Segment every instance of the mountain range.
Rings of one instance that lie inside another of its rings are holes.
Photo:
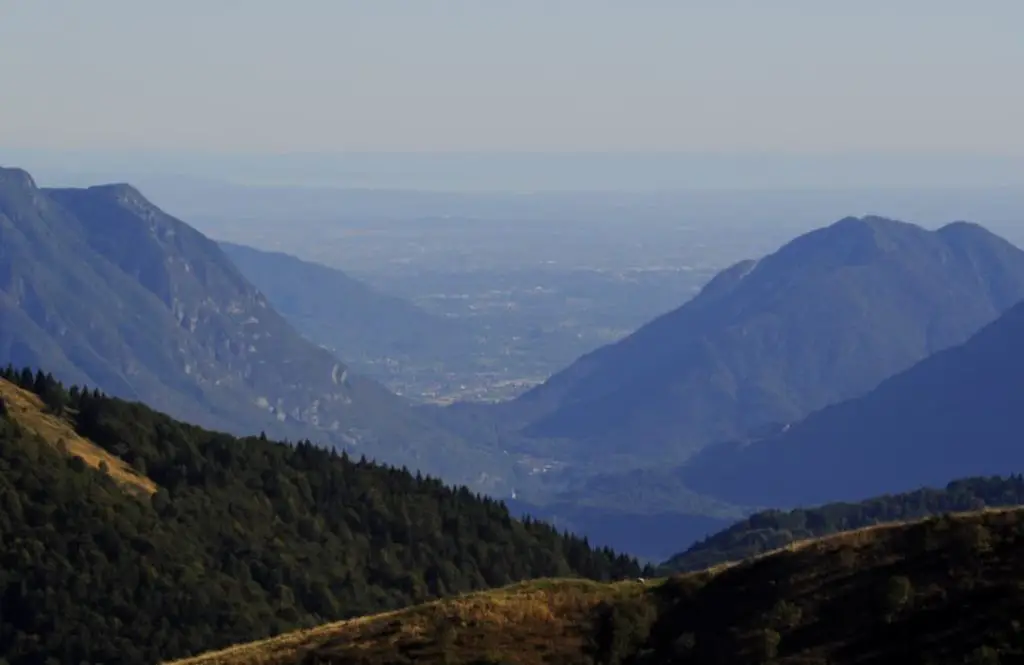
[[[795,238],[767,257],[738,263],[716,275],[691,301],[651,322],[620,341],[595,350],[515,400],[486,409],[506,427],[541,440],[571,441],[577,452],[605,471],[629,464],[640,466],[682,460],[710,443],[761,437],[828,405],[863,394],[882,381],[934,353],[962,342],[1024,297],[1024,252],[978,225],[959,221],[932,231],[907,223],[878,217],[850,218]]]
[[[191,422],[246,435],[262,430],[281,438],[308,438],[495,491],[509,483],[515,468],[502,453],[475,445],[435,424],[380,384],[355,373],[331,353],[300,335],[243,275],[215,242],[149,203],[135,188],[121,184],[75,189],[41,189],[25,171],[0,168],[0,361],[46,368],[64,381],[95,386],[115,396],[139,400]]]
[[[1019,443],[1024,417],[1024,303],[1020,303],[960,345],[941,351],[887,380],[863,396],[826,407],[776,435],[748,443],[732,443],[709,447],[685,464],[679,478],[690,488],[728,500],[780,507],[810,505],[827,501],[850,500],[921,486],[943,484],[957,477],[1016,473],[1024,468],[1024,447]]]
[[[428,366],[458,355],[469,356],[474,341],[472,331],[451,320],[432,314],[401,298],[383,293],[336,268],[303,260],[281,252],[267,251],[222,241],[220,247],[241,272],[267,297],[272,306],[306,337],[345,359],[355,371],[385,382],[390,377],[390,367],[398,363]]]
[[[0,663],[155,662],[270,636],[189,663],[581,663],[757,662],[772,663],[1000,662],[1021,657],[1022,570],[1024,459],[1018,440],[1024,419],[1024,252],[976,225],[958,221],[934,231],[880,217],[848,218],[795,239],[764,259],[741,262],[721,272],[692,300],[614,344],[598,349],[509,404],[417,407],[338,359],[350,355],[366,361],[458,345],[460,331],[400,300],[390,300],[336,270],[209,239],[123,184],[74,189],[41,189],[25,171],[0,168],[0,364],[0,481]],[[613,550],[680,548],[704,533],[716,532],[670,560],[666,569],[701,571],[652,581],[655,570]],[[522,496],[506,504],[478,493],[525,488]],[[561,530],[567,525],[599,536],[592,541]],[[411,333],[445,337],[418,346]],[[969,512],[908,523],[910,519],[951,511]],[[514,518],[529,512],[556,523]]]
[[[404,301],[381,294],[333,268],[213,240],[154,206],[128,184],[68,189],[40,189],[24,170],[2,169],[0,181],[0,362],[48,368],[59,378],[151,405],[193,423],[242,435],[262,431],[281,439],[305,439],[440,476],[510,500],[510,508],[593,536],[596,542],[660,558],[756,509],[820,504],[943,483],[963,475],[1014,472],[1014,336],[1024,314],[1013,308],[976,342],[954,348],[1024,298],[1024,252],[977,225],[957,221],[934,231],[879,217],[849,218],[796,238],[765,258],[740,263],[717,274],[695,298],[616,343],[597,349],[515,401],[494,405],[416,408],[337,357],[373,358],[412,349],[416,336],[442,336],[417,348],[415,354],[459,343],[461,331]],[[910,443],[923,439],[939,454],[923,454]],[[964,443],[984,438],[972,452]]]

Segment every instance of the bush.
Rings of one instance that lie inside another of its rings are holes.
[[[909,579],[904,576],[894,576],[889,579],[886,586],[883,609],[885,613],[886,621],[890,622],[901,612],[907,607],[912,604],[913,596],[913,588]]]
[[[595,610],[596,617],[595,628],[596,660],[607,665],[618,665],[634,654],[647,641],[656,618],[656,610],[648,603],[641,599],[635,602],[613,604],[605,602],[600,603]]]

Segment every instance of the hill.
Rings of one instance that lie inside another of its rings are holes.
[[[878,497],[855,503],[833,503],[817,507],[787,511],[771,510],[758,512],[704,539],[666,561],[662,568],[667,571],[679,572],[702,570],[722,563],[739,561],[807,540],[881,524],[903,522],[946,513],[974,511],[988,507],[1001,508],[1024,505],[1024,475],[1005,477],[982,477],[959,479],[940,489],[924,488],[911,492]]]
[[[910,524],[873,528],[814,541],[741,564],[650,583],[625,582],[614,585],[548,580],[433,603],[394,613],[334,624],[179,662],[173,665],[260,665],[414,663],[477,664],[711,663],[848,664],[1017,662],[1024,654],[1019,617],[1024,607],[1024,561],[1017,555],[1024,542],[1024,515],[1019,509],[948,516]]]
[[[493,416],[535,437],[572,440],[606,471],[625,462],[638,464],[684,458],[707,443],[747,438],[752,432],[791,423],[818,409],[861,394],[936,351],[961,343],[1024,297],[1024,252],[979,226],[958,221],[932,232],[911,224],[876,217],[848,218],[794,239],[774,253],[755,261],[744,261],[718,274],[693,300],[647,324],[628,337],[590,353],[514,401],[492,409]]]
[[[1024,450],[1020,445],[1020,434],[1024,429],[1024,303],[1020,303],[970,338],[966,343],[940,352],[886,381],[863,396],[822,409],[778,434],[754,442],[716,445],[704,450],[684,466],[677,477],[689,488],[742,504],[781,507],[805,506],[902,491],[909,488],[942,485],[958,477],[994,475],[1024,469]]]
[[[302,337],[273,308],[262,293],[247,281],[215,242],[149,203],[136,189],[124,184],[75,189],[39,189],[26,171],[0,168],[0,362],[46,367],[65,382],[95,386],[110,394],[140,401],[197,424],[245,435],[264,430],[273,436],[322,440],[392,463],[403,464],[492,490],[511,483],[515,465],[498,452],[470,444],[425,417],[380,384],[352,372],[331,353]]]
[[[427,368],[457,357],[468,358],[474,341],[472,332],[450,320],[432,314],[401,298],[385,294],[335,268],[302,260],[284,253],[265,251],[222,241],[220,247],[245,276],[268,298],[272,306],[308,338],[345,358],[356,371],[387,383],[400,365],[405,369]]]
[[[359,461],[300,442],[293,446],[256,438],[239,439],[182,423],[145,407],[76,388],[66,391],[46,374],[7,369],[0,379],[0,594],[0,658],[11,665],[51,662],[152,663],[330,621],[395,609],[434,598],[498,586],[534,577],[577,576],[606,580],[642,574],[635,560],[590,545],[541,523],[513,520],[503,504],[402,470]]]

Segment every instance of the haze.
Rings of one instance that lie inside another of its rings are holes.
[[[703,3],[661,0],[638,3],[586,0],[494,2],[339,2],[335,0],[142,3],[125,0],[0,2],[0,58],[3,62],[0,146],[25,149],[263,153],[417,151],[468,151],[762,153],[955,153],[1020,156],[1024,150],[1018,119],[1024,116],[1024,93],[1018,83],[1024,59],[1024,5],[1013,0],[967,3],[950,0],[865,1],[853,3],[727,1]]]

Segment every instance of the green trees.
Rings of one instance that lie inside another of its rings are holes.
[[[657,617],[655,609],[647,602],[630,602],[600,603],[595,610],[595,660],[603,665],[618,665],[624,662],[638,650],[645,642]]]
[[[672,571],[696,570],[727,561],[739,560],[785,546],[793,542],[872,525],[921,518],[942,513],[977,510],[986,507],[1024,505],[1024,475],[1016,474],[1003,477],[980,477],[957,480],[940,489],[922,489],[911,492],[880,497],[857,503],[835,503],[818,507],[788,511],[772,510],[757,513],[720,532],[712,535],[666,562],[665,568]],[[973,526],[966,526],[962,537],[963,547],[983,550],[986,546],[984,532]]]
[[[32,388],[61,395],[79,433],[148,475],[160,489],[146,500],[124,493],[108,475],[40,440],[11,420],[0,419],[0,649],[11,665],[56,661],[120,663],[156,662],[319,623],[408,605],[435,597],[533,577],[572,575],[603,579],[640,575],[636,561],[604,549],[597,550],[540,522],[512,520],[503,504],[405,471],[354,460],[303,441],[290,446],[255,437],[240,439],[179,423],[144,406],[111,399],[89,390],[66,391],[50,377],[31,374]],[[20,380],[24,373],[10,370],[3,376]]]

